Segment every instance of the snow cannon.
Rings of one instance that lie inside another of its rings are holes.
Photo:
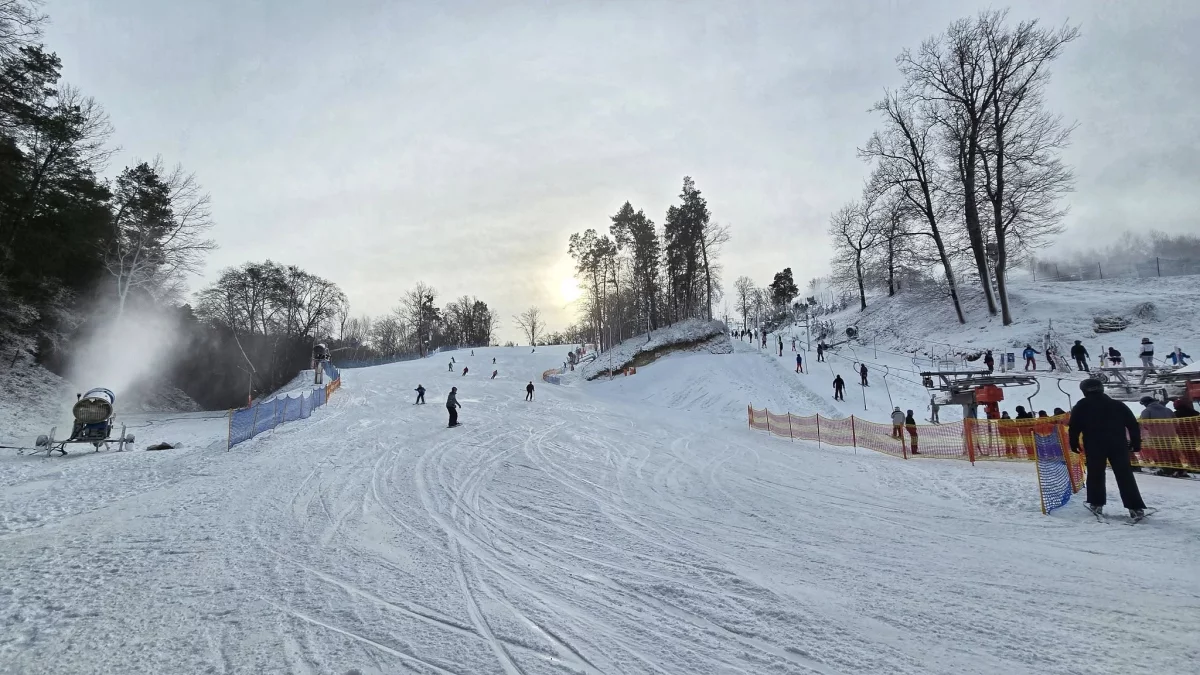
[[[312,352],[312,368],[314,372],[314,385],[323,385],[324,363],[329,361],[331,356],[330,351],[324,343],[318,343],[314,345]]]
[[[62,455],[68,454],[64,446],[69,443],[85,443],[92,444],[95,452],[114,443],[118,445],[118,451],[124,451],[125,445],[134,443],[134,436],[126,433],[126,428],[123,424],[119,435],[113,438],[115,410],[115,394],[107,388],[93,388],[85,393],[77,395],[77,400],[72,409],[74,420],[69,438],[58,440],[54,438],[57,428],[52,428],[49,435],[40,435],[34,443],[38,451],[45,450],[48,457],[55,449]]]

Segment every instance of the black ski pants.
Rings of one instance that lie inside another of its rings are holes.
[[[1096,506],[1104,505],[1106,501],[1106,489],[1105,474],[1106,464],[1110,465],[1118,486],[1123,505],[1127,509],[1144,509],[1145,505],[1140,494],[1132,469],[1128,450],[1121,448],[1109,452],[1094,450],[1087,453],[1087,478],[1086,482],[1087,494],[1087,503]]]
[[[533,399],[533,392],[528,390],[527,394],[526,401],[532,401]]]
[[[419,392],[417,397],[416,404],[424,404],[425,402],[424,396],[424,392]]]
[[[456,426],[458,422],[458,416],[457,409],[452,406],[446,406],[449,414],[449,421],[448,426],[451,427]]]
[[[844,400],[844,390],[841,388],[835,388],[835,394],[834,396],[835,400]]]
[[[1086,362],[1084,357],[1080,356],[1081,357],[1076,357],[1077,370],[1081,372],[1090,372],[1089,368]]]

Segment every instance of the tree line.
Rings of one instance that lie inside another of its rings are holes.
[[[669,206],[660,229],[642,210],[636,210],[627,200],[611,218],[607,234],[590,228],[570,236],[568,246],[582,290],[580,323],[555,336],[565,343],[594,342],[604,349],[631,336],[687,318],[713,319],[713,306],[723,298],[721,267],[718,261],[721,248],[729,239],[729,228],[713,221],[705,199],[691,177],[684,177],[678,204]]]
[[[945,31],[924,41],[916,50],[905,49],[895,60],[904,82],[871,107],[883,124],[857,153],[872,166],[860,196],[832,214],[829,230],[835,248],[831,279],[837,285],[856,294],[861,308],[866,309],[868,289],[884,289],[893,296],[903,280],[937,279],[961,323],[965,323],[961,294],[964,282],[981,288],[990,315],[1000,315],[1005,326],[1013,321],[1006,283],[1007,271],[1059,235],[1066,210],[1059,200],[1073,188],[1073,173],[1060,157],[1075,127],[1047,109],[1044,93],[1051,64],[1079,34],[1077,26],[1044,27],[1035,19],[1011,25],[1006,11],[991,10],[953,22]]]
[[[324,341],[335,349],[335,359],[394,357],[409,352],[421,355],[443,346],[475,346],[491,344],[499,320],[485,302],[466,295],[437,308],[435,291],[423,283],[406,293],[396,311],[379,318],[351,317],[347,298],[335,283],[294,266],[266,260],[225,269],[188,304],[186,280],[200,269],[216,243],[206,236],[212,225],[210,198],[194,175],[159,158],[133,162],[106,179],[107,163],[118,149],[109,143],[114,129],[100,104],[61,79],[62,61],[42,44],[44,17],[36,0],[0,1],[0,346],[27,352],[56,373],[64,373],[74,348],[96,330],[99,318],[149,311],[172,318],[179,357],[161,375],[208,409],[243,405],[249,397],[271,392],[309,366],[313,345]]]

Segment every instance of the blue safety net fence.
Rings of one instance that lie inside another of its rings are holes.
[[[318,408],[326,403],[330,394],[340,386],[340,371],[326,361],[323,366],[326,384],[316,386],[308,392],[298,396],[279,397],[257,403],[249,407],[232,411],[230,415],[227,447],[231,448],[260,434],[274,429],[281,424],[307,418]]]
[[[1081,463],[1079,457],[1069,457],[1064,451],[1060,433],[1055,432],[1043,433],[1033,432],[1036,448],[1036,468],[1043,509],[1047,514],[1067,504],[1073,494],[1082,487]]]

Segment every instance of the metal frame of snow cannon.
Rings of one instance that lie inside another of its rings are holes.
[[[90,444],[94,446],[94,452],[98,452],[101,446],[107,448],[113,444],[117,444],[119,452],[124,451],[126,444],[134,444],[134,435],[126,433],[127,427],[122,424],[120,434],[114,438],[112,433],[115,426],[115,416],[114,412],[115,396],[112,391],[104,388],[94,388],[86,393],[77,395],[77,400],[72,410],[75,419],[71,433],[66,439],[54,439],[58,427],[53,427],[48,435],[40,435],[35,442],[35,453],[45,451],[48,457],[56,450],[62,455],[68,454],[64,446],[70,444]]]

